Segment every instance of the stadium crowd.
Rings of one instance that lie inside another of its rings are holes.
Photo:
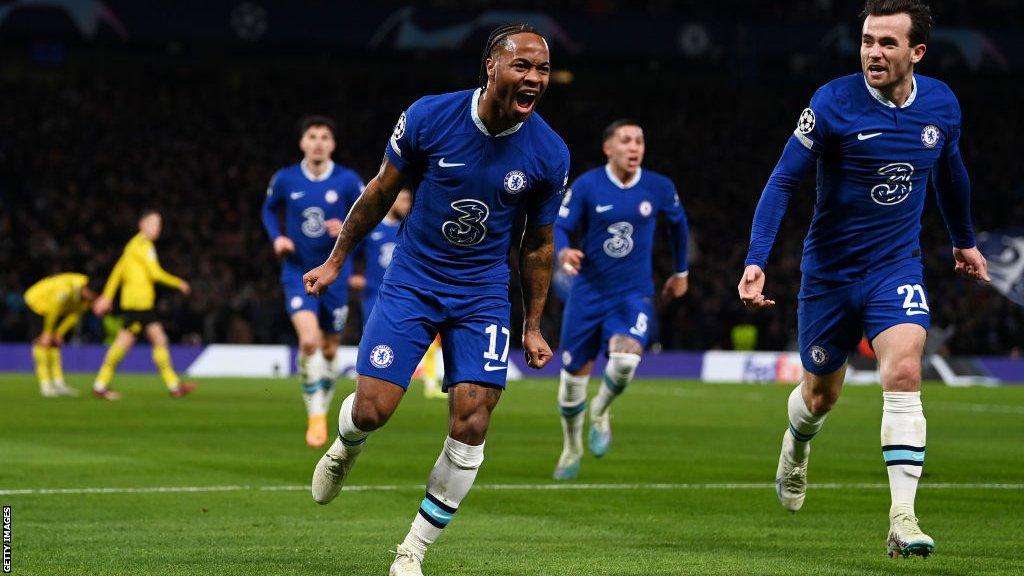
[[[276,262],[258,217],[269,178],[278,167],[298,161],[296,120],[306,113],[328,113],[338,121],[336,160],[369,179],[376,171],[395,118],[416,96],[471,85],[474,70],[440,67],[428,57],[349,64],[342,58],[296,54],[269,59],[243,55],[209,57],[186,53],[123,54],[115,51],[50,68],[22,63],[5,67],[0,97],[0,341],[28,341],[28,315],[21,298],[25,288],[46,274],[74,270],[105,278],[134,229],[139,210],[153,206],[164,213],[165,233],[158,245],[162,266],[192,283],[191,297],[164,291],[158,305],[172,342],[287,342],[295,339],[283,307]],[[792,201],[769,266],[767,292],[779,302],[775,309],[754,314],[742,308],[734,288],[743,268],[753,208],[802,107],[827,75],[739,81],[713,72],[692,73],[664,65],[603,67],[580,64],[569,83],[553,84],[538,111],[565,138],[573,155],[572,177],[603,162],[599,138],[604,125],[620,116],[635,117],[646,126],[647,152],[645,167],[669,175],[677,185],[691,225],[691,289],[682,301],[658,302],[657,345],[669,349],[729,349],[734,325],[756,324],[758,349],[784,349],[794,347],[800,247],[814,202],[812,181]],[[1024,223],[1024,166],[1015,161],[1014,139],[1022,124],[1024,85],[1011,78],[964,78],[925,66],[921,72],[947,79],[959,96],[964,113],[963,152],[973,181],[975,228],[982,232]],[[935,327],[953,327],[944,349],[955,354],[1019,354],[1024,310],[990,289],[953,277],[948,237],[933,201],[928,201],[921,239]],[[659,286],[672,266],[665,242],[655,254],[655,280]],[[76,339],[98,341],[104,332],[98,320],[90,319],[79,328]],[[560,303],[552,298],[544,330],[557,341]],[[357,342],[359,322],[351,321],[343,340]]]

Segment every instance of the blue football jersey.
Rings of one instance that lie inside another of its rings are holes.
[[[307,271],[323,263],[327,259],[336,241],[328,234],[325,221],[331,219],[344,219],[362,191],[363,183],[355,172],[332,162],[321,178],[316,178],[300,163],[283,168],[275,173],[268,188],[262,211],[262,220],[268,235],[272,241],[281,235],[278,212],[283,206],[285,214],[285,235],[295,243],[295,251],[286,258],[285,267],[295,270]],[[343,271],[346,277],[351,268],[349,263]]]
[[[639,294],[650,296],[654,291],[652,276],[652,252],[658,214],[665,214],[672,233],[676,272],[687,272],[686,250],[687,220],[674,185],[668,178],[652,171],[639,169],[631,181],[623,185],[614,177],[608,165],[586,172],[576,179],[567,192],[556,223],[556,249],[560,250],[568,245],[569,236],[582,229],[581,250],[585,253],[579,275],[573,281],[572,294],[587,291],[603,294]]]
[[[958,102],[948,86],[940,81],[916,74],[912,93],[902,107],[898,107],[868,85],[860,72],[837,79],[819,88],[804,111],[780,161],[765,190],[754,221],[750,250],[746,263],[764,266],[789,194],[805,171],[817,168],[817,194],[813,217],[804,245],[802,265],[805,286],[819,282],[849,282],[906,259],[920,257],[919,239],[925,198],[930,180],[940,189],[939,203],[956,246],[973,246],[969,207],[969,186],[958,150],[961,116]],[[785,192],[786,199],[776,200],[775,191]]]
[[[382,283],[386,271],[392,259],[401,223],[399,220],[390,220],[386,218],[361,242],[360,250],[365,258],[365,266],[363,274],[366,281],[365,293],[376,292]]]
[[[480,89],[423,97],[402,113],[385,150],[389,160],[415,187],[413,205],[400,231],[391,265],[385,275],[389,281],[451,291],[506,293],[509,279],[508,257],[512,228],[518,211],[525,210],[528,226],[553,224],[568,175],[569,155],[566,145],[538,114],[532,113],[527,120],[498,135],[490,135],[476,113]]]

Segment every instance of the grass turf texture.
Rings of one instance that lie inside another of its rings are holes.
[[[930,559],[891,560],[884,555],[889,497],[879,444],[880,396],[877,387],[849,387],[814,444],[809,476],[812,487],[801,513],[785,513],[771,489],[784,424],[788,386],[704,385],[688,381],[636,381],[613,407],[613,448],[603,460],[585,457],[578,483],[648,485],[565,490],[506,489],[495,484],[548,484],[561,447],[554,380],[512,382],[495,414],[477,486],[425,560],[426,574],[546,575],[919,574],[1024,574],[1024,490],[928,486],[938,483],[1024,483],[1024,388],[954,388],[928,384],[923,395],[929,426],[927,465],[917,507],[923,528],[937,540],[936,552]],[[172,401],[156,377],[120,376],[115,386],[126,394],[121,402],[39,397],[31,376],[0,376],[0,503],[13,507],[13,574],[224,574],[383,575],[422,498],[422,487],[446,434],[445,402],[424,400],[416,383],[391,422],[371,437],[349,483],[354,486],[395,486],[388,490],[348,491],[324,508],[313,503],[307,490],[311,471],[321,453],[302,444],[305,420],[297,384],[284,380],[205,379],[192,397]],[[232,487],[243,487],[221,493],[12,494],[11,490],[59,488]],[[756,483],[759,487],[653,487],[657,484]],[[825,483],[875,485],[840,489],[812,486]],[[70,382],[86,392],[88,378],[80,375]],[[341,382],[335,408],[353,383]]]

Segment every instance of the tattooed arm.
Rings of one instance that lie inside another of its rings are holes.
[[[524,233],[520,250],[520,273],[524,310],[523,345],[528,365],[534,368],[542,368],[551,358],[553,353],[540,332],[540,322],[546,301],[552,273],[554,245],[552,224],[540,226],[527,226]]]
[[[359,243],[386,215],[394,203],[404,184],[404,176],[385,156],[378,173],[366,186],[346,217],[331,253],[323,264],[306,273],[303,278],[307,294],[318,295],[335,280],[345,260]]]

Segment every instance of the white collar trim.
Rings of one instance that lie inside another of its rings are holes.
[[[492,137],[485,125],[483,123],[478,114],[478,109],[479,99],[482,89],[478,87],[473,94],[471,104],[471,116],[474,123],[481,132],[488,137]],[[496,138],[509,135],[515,133],[524,124],[520,122],[508,129],[496,135],[492,136]]]
[[[917,88],[916,79],[912,77],[912,90],[905,103],[901,106],[897,107],[897,105],[884,96],[881,92],[868,84],[866,76],[864,78],[864,84],[869,92],[877,101],[890,108],[907,108],[915,101],[917,94]]]
[[[300,167],[305,177],[313,182],[320,182],[329,178],[333,173],[336,164],[331,160],[328,160],[326,170],[317,178],[309,169],[305,159],[300,162]]]
[[[605,165],[605,172],[609,180],[619,188],[625,190],[633,187],[640,181],[642,173],[642,168],[638,167],[637,171],[630,180],[625,183],[623,183],[615,176],[609,163]]]

